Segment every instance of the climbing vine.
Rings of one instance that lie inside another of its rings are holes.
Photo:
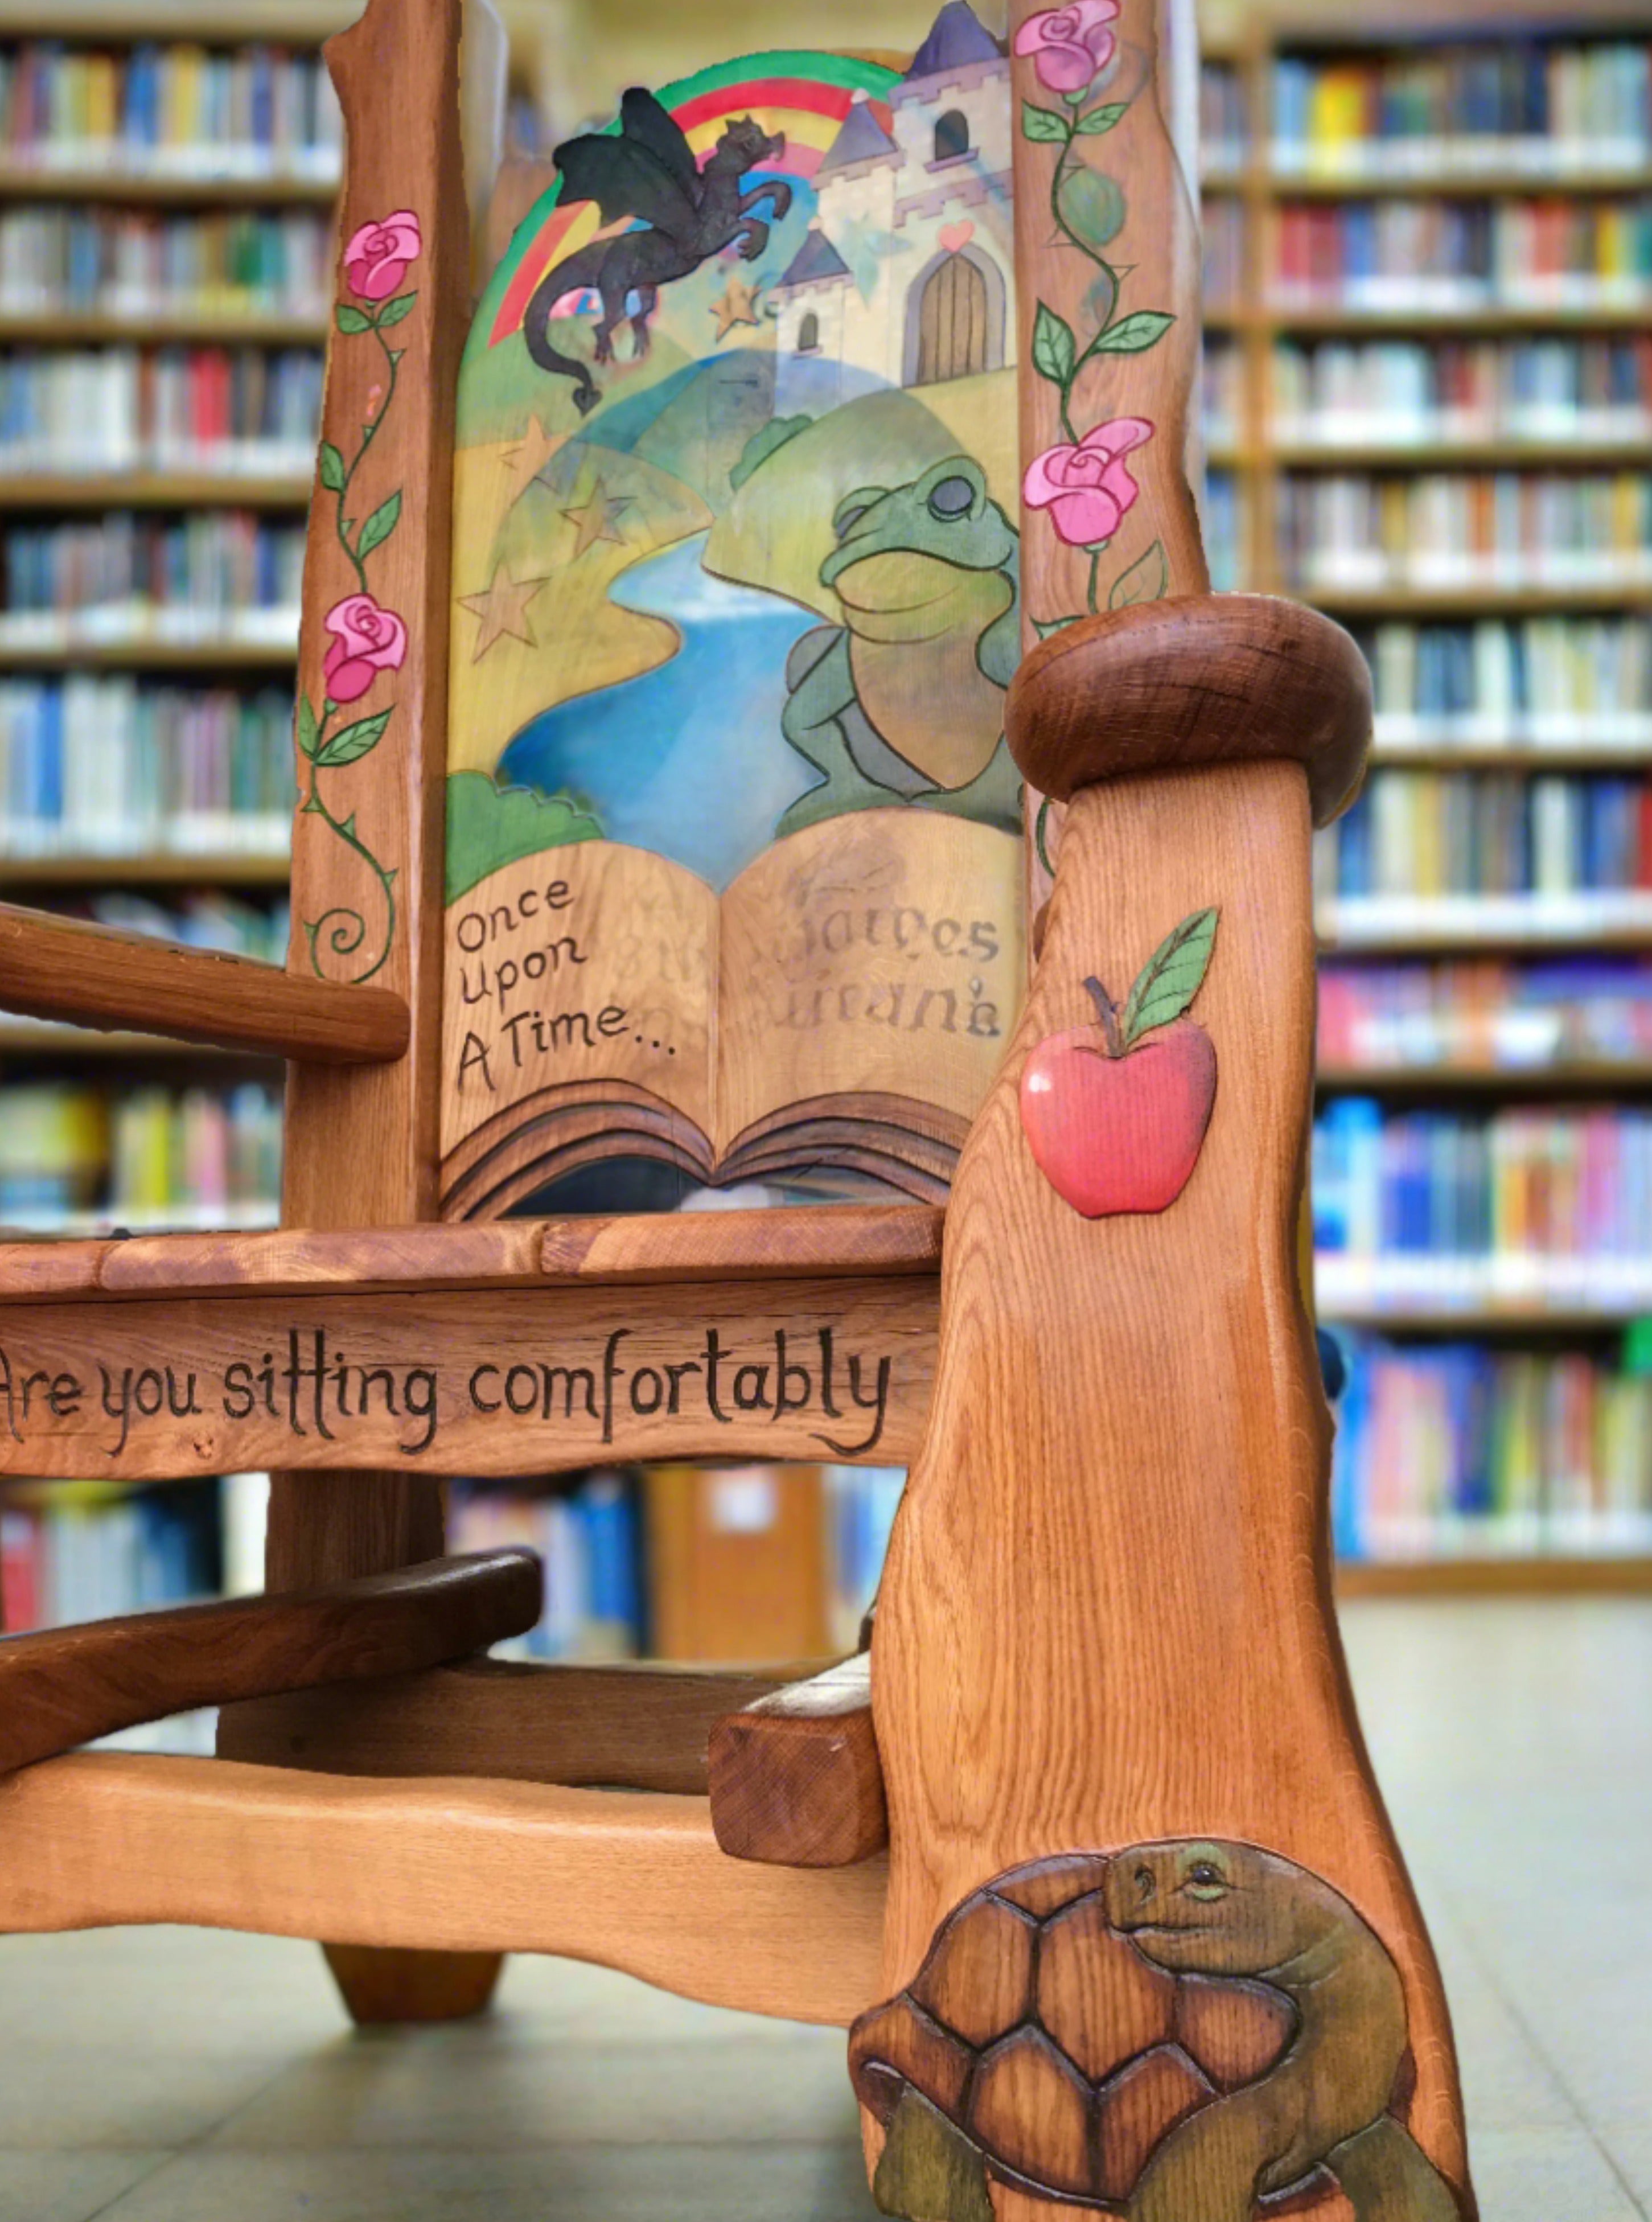
[[[1059,108],[1024,99],[1020,121],[1024,139],[1058,148],[1050,183],[1049,210],[1058,235],[1087,258],[1096,273],[1084,300],[1087,334],[1040,299],[1031,346],[1034,371],[1056,389],[1062,439],[1032,461],[1022,489],[1028,507],[1045,512],[1060,540],[1090,556],[1086,610],[1099,612],[1102,559],[1140,493],[1127,459],[1155,436],[1152,420],[1122,417],[1079,430],[1074,417],[1074,392],[1084,370],[1102,357],[1139,355],[1156,346],[1176,321],[1174,314],[1154,309],[1125,310],[1122,295],[1131,270],[1112,263],[1105,251],[1124,224],[1128,205],[1118,181],[1085,159],[1086,143],[1110,134],[1128,114],[1131,102],[1105,97],[1117,42],[1110,27],[1120,13],[1120,0],[1074,0],[1074,4],[1031,16],[1015,35],[1014,52],[1031,60],[1040,84],[1061,99]],[[1106,601],[1109,610],[1160,598],[1168,589],[1168,562],[1161,539],[1113,580]],[[1078,620],[1076,612],[1033,622],[1042,637]]]
[[[339,818],[324,794],[323,775],[361,761],[377,747],[394,716],[395,705],[336,725],[335,721],[405,662],[409,636],[404,618],[376,599],[370,588],[367,561],[388,542],[400,521],[403,495],[398,487],[358,522],[349,513],[354,481],[394,401],[399,367],[405,350],[391,346],[385,336],[411,312],[418,291],[400,289],[408,269],[423,251],[419,223],[412,211],[402,210],[357,229],[343,250],[345,279],[354,298],[336,306],[336,331],[344,337],[371,337],[384,356],[385,380],[370,386],[358,443],[349,459],[331,439],[321,443],[318,473],[321,488],[334,499],[334,532],[356,581],[356,589],[330,607],[322,622],[330,638],[323,666],[323,694],[319,711],[305,693],[297,705],[297,745],[309,769],[302,813],[317,815],[371,872],[382,898],[383,930],[375,944],[366,913],[342,903],[303,923],[317,976],[338,976],[323,967],[323,956],[344,964],[373,951],[369,963],[349,975],[353,985],[369,981],[382,969],[394,944],[397,868],[383,865],[357,830],[355,813]]]

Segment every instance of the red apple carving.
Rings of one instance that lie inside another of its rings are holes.
[[[1099,1022],[1047,1037],[1034,1049],[1023,1069],[1020,1094],[1021,1119],[1035,1161],[1061,1197],[1085,1218],[1162,1213],[1181,1196],[1197,1164],[1214,1105],[1217,1073],[1215,1048],[1204,1029],[1185,1015],[1203,982],[1215,944],[1218,912],[1210,908],[1184,920],[1142,969],[1121,1015],[1097,977],[1084,982],[1096,1005]]]

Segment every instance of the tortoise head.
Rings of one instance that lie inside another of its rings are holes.
[[[1227,1842],[1195,1840],[1140,1845],[1116,1855],[1109,1867],[1105,1892],[1109,1921],[1147,1960],[1171,1972],[1257,1976],[1276,1971],[1316,1942],[1319,1930],[1335,1917],[1327,1891],[1303,1888],[1306,1877],[1285,1861],[1254,1847]]]

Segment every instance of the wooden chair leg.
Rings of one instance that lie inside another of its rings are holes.
[[[439,1556],[444,1546],[442,1484],[431,1477],[370,1473],[306,1472],[275,1475],[272,1480],[266,1547],[266,1580],[267,1588],[305,1587]],[[502,1955],[428,1952],[323,1944],[323,1949],[348,2012],[358,2024],[437,2022],[468,2018],[486,2010],[503,1968]]]

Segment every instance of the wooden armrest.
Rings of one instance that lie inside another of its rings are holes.
[[[1355,642],[1344,630],[1303,605],[1255,594],[1169,599],[1077,622],[1042,641],[1023,661],[1008,690],[1005,730],[1015,761],[1032,785],[1062,802],[1086,786],[1127,775],[1245,762],[1296,760],[1306,769],[1315,823],[1326,825],[1350,804],[1361,783],[1372,727],[1371,673]]]
[[[406,1054],[411,1019],[404,999],[386,990],[303,978],[249,957],[196,948],[0,903],[0,1008],[43,1020],[156,1033],[176,1039],[323,1064],[392,1064]]]
[[[710,1733],[708,1767],[712,1821],[718,1844],[730,1856],[764,1864],[810,1867],[847,1866],[871,1857],[889,1841],[883,1773],[871,1716],[870,1654],[863,1652],[806,1682],[790,1685],[719,1721]]]
[[[542,1606],[543,1580],[539,1560],[528,1550],[511,1549],[447,1559],[302,1592],[268,1595],[128,1616],[0,1640],[0,1774],[62,1753],[99,1736],[189,1709],[424,1667],[461,1658],[536,1624]]]

